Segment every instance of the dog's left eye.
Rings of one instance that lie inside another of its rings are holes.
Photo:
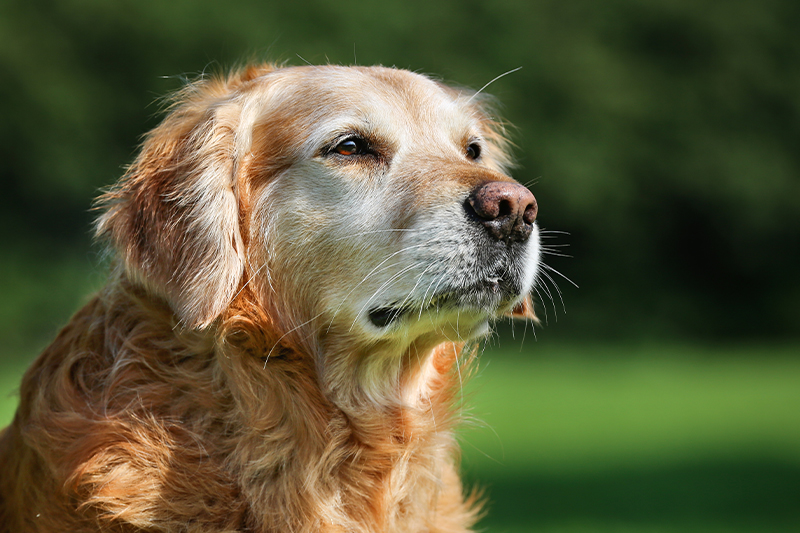
[[[360,137],[353,137],[349,137],[341,141],[332,148],[331,153],[335,153],[344,156],[366,155],[372,153],[366,140]]]
[[[479,144],[475,143],[470,143],[466,148],[466,154],[468,158],[472,160],[476,160],[480,157],[481,153],[481,148]]]

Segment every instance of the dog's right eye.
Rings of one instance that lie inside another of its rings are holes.
[[[335,153],[344,156],[353,156],[370,154],[371,152],[367,141],[359,137],[348,137],[337,144],[333,147],[330,153]]]
[[[469,159],[474,161],[479,159],[481,154],[481,146],[477,143],[473,142],[468,145],[466,149],[466,154]]]

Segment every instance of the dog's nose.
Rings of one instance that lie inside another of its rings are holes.
[[[517,183],[496,181],[484,183],[475,188],[467,199],[467,203],[482,224],[494,239],[507,241],[526,241],[531,233],[538,209],[535,197],[527,188]]]

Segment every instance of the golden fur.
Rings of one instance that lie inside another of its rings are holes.
[[[24,375],[16,418],[0,437],[0,532],[106,531],[193,532],[462,532],[476,522],[476,499],[465,495],[459,480],[453,406],[468,353],[460,353],[465,342],[485,334],[488,320],[505,313],[533,317],[529,294],[538,261],[538,236],[518,245],[501,266],[521,289],[483,305],[445,305],[443,286],[466,302],[469,290],[453,283],[485,267],[473,260],[482,232],[463,215],[465,198],[482,182],[512,183],[502,170],[507,163],[502,134],[476,97],[410,72],[376,67],[277,67],[262,65],[193,83],[177,95],[164,121],[147,136],[139,155],[118,184],[101,197],[98,235],[109,242],[118,259],[106,286],[76,315]],[[472,160],[463,155],[468,143],[478,144],[482,155]],[[345,138],[370,143],[354,155]],[[381,318],[380,303],[397,305]]]

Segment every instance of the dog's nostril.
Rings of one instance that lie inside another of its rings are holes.
[[[473,190],[468,199],[468,203],[481,223],[495,239],[509,241],[523,241],[528,238],[537,215],[537,204],[534,196],[527,188],[515,182],[488,182],[480,185]]]
[[[524,212],[523,219],[526,223],[531,224],[535,221],[538,214],[538,206],[534,197],[531,204],[527,205]]]
[[[512,214],[513,208],[511,204],[508,200],[501,200],[499,204],[498,214],[496,218],[502,217],[504,216],[508,216]]]

